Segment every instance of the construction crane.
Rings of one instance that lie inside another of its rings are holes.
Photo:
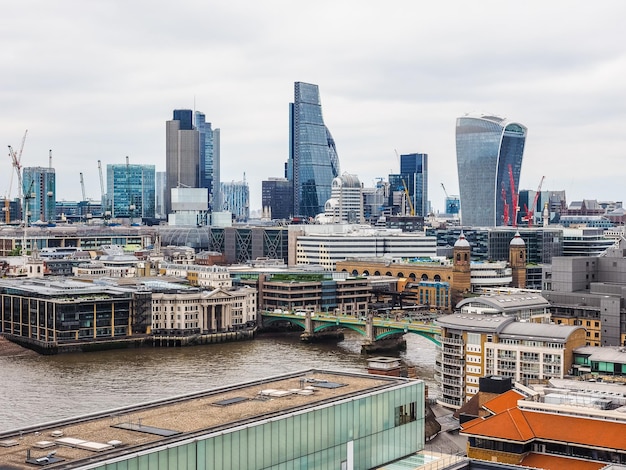
[[[534,214],[537,204],[539,196],[541,192],[542,185],[545,178],[545,176],[542,176],[536,192],[534,198],[533,202],[530,208],[524,205],[526,215],[523,218],[524,221],[527,221],[529,227],[531,227],[533,223]]]
[[[515,185],[512,166],[513,165],[509,164],[508,169],[509,174],[511,195],[512,221],[512,226],[517,228],[517,217],[519,209],[518,202],[518,197],[517,193],[515,189]]]
[[[509,223],[509,205],[506,198],[506,190],[504,186],[504,184],[502,184],[501,192],[501,196],[503,201],[503,225],[508,227]]]
[[[97,160],[98,166],[100,186],[101,198],[101,205],[102,213],[105,219],[107,219],[112,215],[108,207],[108,201],[106,200],[104,187],[104,183],[102,169],[101,160]]]
[[[18,176],[19,184],[19,195],[21,200],[22,183],[21,182],[21,158],[27,134],[28,130],[26,130],[22,139],[20,148],[18,153],[15,152],[10,145],[8,146],[9,150],[9,155],[12,160],[12,165],[16,172]],[[5,223],[8,224],[10,223],[10,196],[12,188],[13,172],[11,172],[8,192],[5,201],[4,212],[5,210]]]
[[[401,179],[404,190],[405,197],[409,207],[411,217],[415,215],[414,207],[411,201],[410,195],[406,183],[402,177]]]

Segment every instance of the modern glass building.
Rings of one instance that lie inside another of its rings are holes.
[[[292,182],[294,191],[292,212],[293,216],[313,217],[323,212],[325,203],[331,196],[331,186],[333,178],[339,176],[339,162],[334,141],[323,120],[318,85],[299,82],[295,82],[294,102],[290,104],[290,151],[287,172],[288,179]]]
[[[217,211],[221,210],[218,203],[219,199],[218,195],[220,187],[220,164],[219,129],[212,129],[210,122],[206,122],[205,114],[197,111],[195,113],[195,126],[198,131],[199,136],[199,187],[209,189],[210,208]]]
[[[512,197],[519,189],[519,181],[527,128],[521,124],[497,116],[483,115],[475,116],[467,115],[456,119],[456,146],[461,208],[461,217],[463,225],[488,227],[506,225],[506,219],[512,222],[515,212],[514,208],[518,206],[517,199]],[[511,174],[514,184],[514,192],[511,187]]]
[[[415,215],[424,217],[428,215],[428,155],[420,153],[414,153],[400,155],[400,173],[406,185]]]
[[[155,218],[155,165],[126,164],[107,164],[107,192],[113,218]]]
[[[221,195],[223,202],[221,210],[229,211],[235,216],[235,220],[243,222],[247,221],[250,215],[249,206],[249,187],[244,175],[243,181],[233,181],[229,183],[221,183]]]
[[[285,178],[271,177],[267,180],[262,181],[262,199],[263,217],[272,220],[286,220],[291,218],[292,214],[293,205],[292,201],[293,197],[293,192],[291,182]]]
[[[308,370],[237,385],[91,415],[88,421],[81,417],[36,427],[47,435],[55,429],[63,429],[65,436],[52,439],[61,450],[71,446],[73,451],[49,455],[51,465],[61,461],[64,469],[120,470],[137,469],[222,470],[324,470],[333,469],[362,470],[377,468],[408,456],[425,459],[426,455],[416,453],[425,450],[425,386],[423,381],[387,376]],[[39,457],[36,445],[41,438],[33,432],[16,431],[4,437],[19,440],[20,448],[33,448],[30,459]],[[0,460],[12,468],[23,468],[25,452],[19,453],[10,447],[0,447]],[[32,463],[41,466],[41,460]]]
[[[48,167],[27,167],[23,169],[23,183],[24,205],[27,209],[28,223],[37,222],[50,222],[56,219],[56,180],[55,169]]]

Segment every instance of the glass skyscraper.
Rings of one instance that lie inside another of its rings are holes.
[[[56,219],[56,180],[55,169],[48,167],[25,167],[22,171],[24,203],[28,211],[28,224],[38,221],[43,222],[50,222]]]
[[[512,198],[513,193],[510,182],[510,174],[512,174],[515,192],[519,191],[519,181],[527,128],[521,124],[497,116],[483,115],[475,116],[467,115],[456,119],[456,147],[461,209],[461,218],[463,225],[487,227],[505,225],[506,217],[512,223],[517,203],[516,198]]]
[[[108,205],[112,210],[112,218],[155,218],[155,165],[125,164],[107,164],[107,193],[109,200]]]
[[[407,187],[412,206],[415,211],[413,215],[425,217],[428,215],[428,154],[413,153],[411,154],[404,154],[400,156],[400,173]]]
[[[208,189],[209,194],[210,210],[221,211],[221,205],[219,201],[220,183],[220,160],[219,135],[220,129],[212,129],[210,122],[206,122],[205,114],[197,111],[195,113],[195,126],[199,134],[199,187]]]
[[[339,162],[334,141],[323,120],[318,85],[299,82],[295,82],[294,102],[290,104],[290,150],[287,175],[293,186],[293,216],[314,217],[318,214],[323,213],[326,201],[331,197],[331,190],[332,180],[340,174]]]

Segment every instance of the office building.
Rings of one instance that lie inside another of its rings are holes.
[[[233,214],[235,220],[241,222],[246,222],[250,216],[250,207],[249,209],[250,200],[249,187],[244,175],[244,179],[240,181],[225,182],[221,183],[221,190],[222,206],[219,211],[227,211]]]
[[[542,295],[551,302],[553,321],[558,324],[571,325],[583,325],[587,330],[587,346],[626,346],[626,326],[623,320],[626,314],[625,302],[626,296],[626,259],[624,255],[626,248],[626,240],[620,237],[615,245],[605,251],[602,256],[574,256],[553,258],[551,266],[544,266],[543,274],[544,282]]]
[[[155,165],[125,164],[107,164],[107,195],[112,218],[155,218]]]
[[[363,198],[362,185],[357,176],[347,173],[343,173],[342,175],[333,179],[332,183],[331,198],[326,201],[324,214],[320,214],[316,217],[320,223],[364,223],[363,211]]]
[[[180,187],[193,188],[199,188],[200,160],[200,140],[198,130],[194,128],[192,120],[192,110],[182,109],[173,111],[173,119],[166,122],[166,169],[165,208],[166,215],[171,212],[171,189]]]
[[[155,172],[155,217],[162,219],[167,219],[167,214],[165,210],[165,204],[166,182],[166,172]]]
[[[220,129],[212,129],[210,122],[206,122],[205,114],[197,111],[195,113],[195,126],[198,131],[199,143],[199,187],[208,189],[210,210],[219,211],[221,206],[219,191],[220,187]]]
[[[23,184],[24,206],[28,208],[26,216],[29,223],[38,222],[50,222],[55,220],[56,214],[56,178],[54,168],[48,167],[25,167],[23,170]]]
[[[429,211],[428,196],[428,155],[420,153],[413,153],[411,154],[404,154],[400,155],[400,174],[406,186],[413,211],[413,215],[424,217],[428,215]]]
[[[291,183],[287,178],[271,177],[267,180],[262,181],[262,218],[270,220],[288,220],[292,218],[293,200],[293,191]]]
[[[380,263],[384,263],[393,258],[419,258],[435,256],[436,250],[435,239],[419,233],[404,233],[399,230],[381,229],[374,229],[368,226],[362,226],[347,224],[330,224],[326,225],[289,225],[289,265],[310,265],[321,266],[324,270],[331,271],[335,270],[337,262],[356,257],[377,258]]]
[[[294,102],[290,104],[290,144],[287,176],[293,187],[293,206],[292,215],[297,216],[311,218],[323,212],[325,203],[331,196],[331,189],[332,179],[340,175],[339,161],[334,140],[323,120],[319,90],[317,85],[300,82],[296,82],[294,89]]]
[[[60,463],[64,469],[116,470],[158,468],[162,470],[219,469],[303,469],[316,470],[339,469],[363,470],[377,468],[423,450],[426,421],[424,381],[404,378],[311,369],[241,384],[93,414],[87,419],[80,417],[30,427],[5,434],[4,439],[18,444],[0,446],[0,461],[9,468],[22,469],[42,465],[36,459],[48,455],[49,448],[41,449],[37,444],[45,438],[59,451],[49,457],[48,464]],[[63,435],[50,433],[63,429]],[[25,449],[32,449],[28,458]]]
[[[456,130],[457,165],[459,181],[462,223],[469,226],[488,227],[511,224],[517,215],[519,181],[527,128],[521,124],[500,117],[487,115],[467,115],[457,119]]]

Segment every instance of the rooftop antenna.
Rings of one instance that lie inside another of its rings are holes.
[[[53,150],[49,149],[49,167],[51,170],[52,166],[52,151]]]

